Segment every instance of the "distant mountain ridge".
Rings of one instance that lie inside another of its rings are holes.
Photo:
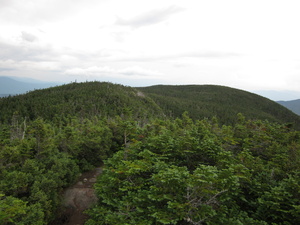
[[[36,89],[42,89],[54,86],[59,85],[59,83],[47,82],[43,82],[36,80],[23,78],[19,80],[13,78],[2,76],[0,78],[0,97],[4,97],[10,95],[22,94]]]
[[[280,101],[289,101],[293,100],[300,99],[300,92],[298,91],[292,91],[284,90],[286,91],[264,90],[258,90],[254,91],[250,91],[257,94],[268,98],[272,100],[277,102]]]
[[[280,104],[284,106],[289,109],[295,113],[300,116],[300,99],[296,100],[288,101],[276,101]]]

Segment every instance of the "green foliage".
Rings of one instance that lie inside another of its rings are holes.
[[[103,82],[87,82],[85,83],[73,83],[55,87],[33,91],[23,95],[14,96],[12,97],[0,98],[0,122],[11,122],[13,114],[17,111],[19,116],[28,118],[31,120],[36,119],[40,117],[46,120],[52,120],[55,118],[59,123],[65,117],[69,115],[79,117],[83,119],[87,118],[90,119],[95,116],[103,118],[126,115],[128,111],[132,111],[133,117],[140,120],[148,120],[149,117],[155,117],[164,115],[162,111],[153,100],[143,95],[135,89],[133,88],[115,84]]]
[[[1,224],[16,223],[19,219],[19,218],[26,213],[26,203],[21,200],[18,199],[10,196],[7,197],[2,194],[0,194],[0,222]]]
[[[111,154],[110,151],[112,140],[111,132],[107,125],[105,120],[97,120],[91,121],[87,119],[81,120],[74,118],[68,121],[65,121],[66,127],[57,127],[51,123],[40,118],[32,121],[28,121],[24,130],[24,135],[12,138],[8,134],[1,144],[0,159],[0,189],[11,202],[16,204],[16,208],[21,205],[25,213],[10,214],[8,210],[4,211],[2,216],[6,218],[5,221],[14,222],[17,224],[47,224],[56,217],[54,213],[60,207],[61,199],[60,194],[63,188],[67,187],[75,181],[80,171],[101,164],[103,159]],[[25,202],[22,206],[21,202]]]
[[[240,113],[238,121],[234,127],[226,126],[219,127],[216,123],[216,119],[211,122],[207,120],[192,122],[185,113],[183,119],[169,120],[156,120],[139,130],[139,138],[131,141],[130,145],[124,147],[105,162],[105,168],[95,187],[99,200],[98,205],[88,211],[91,217],[87,224],[235,224],[299,224],[299,178],[298,176],[300,144],[297,132],[290,130],[283,125],[260,121],[247,120]]]
[[[244,91],[228,87],[211,85],[180,85],[176,86],[164,85],[158,85],[154,86],[137,88],[155,101],[163,110],[166,115],[176,118],[182,115],[184,111],[188,111],[191,118],[195,120],[206,118],[212,119],[215,115],[218,117],[220,124],[233,125],[236,121],[235,114],[240,113],[251,119],[260,119],[283,123],[293,123],[296,129],[300,130],[300,117],[284,107],[266,98]]]
[[[258,199],[259,205],[257,212],[257,217],[262,218],[266,221],[268,221],[279,224],[285,221],[285,224],[296,224],[300,223],[300,217],[299,219],[300,211],[300,202],[299,198],[300,194],[300,185],[299,174],[295,175],[291,175],[287,178],[283,179],[282,181],[278,182],[278,184],[267,191]]]
[[[99,166],[102,162],[103,159],[107,158],[110,154],[110,150],[112,143],[112,134],[105,121],[100,120],[96,119],[92,120],[85,119],[81,121],[77,120],[79,119],[72,118],[70,122],[67,123],[65,127],[61,129],[57,139],[58,145],[59,150],[67,153],[71,155],[79,161],[78,163],[81,168],[89,168],[92,166]]]

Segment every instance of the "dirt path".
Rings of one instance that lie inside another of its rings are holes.
[[[82,174],[78,179],[77,183],[65,190],[63,198],[64,198],[63,205],[66,209],[63,215],[64,218],[62,222],[63,225],[83,225],[87,219],[87,215],[83,214],[83,211],[89,208],[92,204],[96,203],[97,199],[92,185],[96,182],[96,177],[101,174],[103,168],[96,168],[96,169]]]

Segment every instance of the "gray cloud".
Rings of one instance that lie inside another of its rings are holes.
[[[0,60],[10,60],[8,59],[20,60],[24,58],[24,57],[27,58],[25,55],[26,55],[29,53],[25,54],[25,52],[22,48],[12,45],[0,42],[0,50],[1,48],[0,55]]]
[[[1,67],[1,60],[0,63],[0,72],[7,71],[12,71],[16,69],[11,68]]]
[[[24,41],[33,42],[38,39],[36,36],[24,31],[23,30],[21,36]]]
[[[31,44],[33,43],[27,44],[27,43],[15,45],[10,44],[6,43],[0,42],[0,75],[8,75],[19,76],[20,74],[24,76],[38,76],[38,74],[46,74],[55,71],[59,73],[61,69],[60,55],[56,52],[49,46],[35,46]]]
[[[162,9],[149,11],[149,12],[139,15],[130,19],[126,19],[118,18],[116,22],[116,25],[129,26],[135,28],[139,28],[139,27],[151,25],[156,24],[162,22],[166,20],[172,15],[183,11],[184,9],[180,7],[176,6],[170,6],[170,7]]]
[[[43,23],[46,21],[58,21],[71,15],[74,15],[78,12],[84,8],[92,6],[95,4],[101,4],[101,1],[97,0],[88,0],[90,1],[82,0],[63,1],[59,0],[42,0],[44,1],[36,0],[27,1],[11,0],[0,0],[0,16],[7,20],[4,22],[11,24],[15,23],[20,24],[29,24],[30,26]]]
[[[198,51],[200,52],[192,52],[180,54],[178,55],[179,57],[196,58],[219,58],[234,57],[241,56],[241,54],[232,52],[220,52],[212,51],[202,52]]]
[[[92,51],[75,50],[68,48],[56,49],[50,45],[37,45],[39,44],[34,42],[26,43],[29,41],[33,41],[30,35],[29,35],[24,38],[28,39],[25,43],[13,44],[8,43],[0,41],[0,70],[4,70],[24,67],[38,67],[38,63],[42,64],[41,68],[47,68],[49,64],[53,65],[54,64],[60,65],[63,67],[68,67],[73,65],[78,66],[78,63],[90,65],[99,62],[114,61],[114,58],[118,55],[125,55],[125,53],[119,50],[115,49],[104,49]]]
[[[49,46],[39,46],[31,43],[23,45],[22,44],[16,45],[0,42],[0,70],[11,70],[23,68],[35,68],[43,70],[43,68],[56,69],[61,69],[61,72],[68,70],[67,74],[75,73],[82,74],[95,74],[99,73],[114,74],[121,74],[125,76],[136,75],[142,76],[149,75],[160,75],[159,72],[145,69],[141,67],[127,67],[124,69],[114,69],[106,67],[94,67],[91,65],[97,65],[105,63],[130,62],[130,63],[147,62],[171,61],[179,62],[185,58],[204,58],[213,59],[233,57],[241,56],[237,53],[225,52],[203,52],[199,51],[174,54],[168,55],[131,55],[118,49],[103,49],[91,52],[90,51],[84,52],[65,48],[65,49],[56,50]],[[36,37],[32,37],[23,31],[22,35],[24,40],[29,41],[34,41]],[[82,67],[78,70],[78,63],[82,63]],[[70,68],[75,68],[75,70],[70,70]]]
[[[55,59],[55,54],[52,48],[48,46],[34,46],[14,45],[6,43],[0,42],[0,50],[1,48],[0,55],[0,59],[5,60],[24,61],[28,60],[31,61],[42,61],[46,58],[48,60]],[[30,39],[26,41],[33,40],[28,37],[26,37]]]
[[[4,9],[4,8],[9,6],[13,4],[13,0],[0,0],[0,4],[2,9]]]

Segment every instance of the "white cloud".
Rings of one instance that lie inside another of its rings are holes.
[[[20,76],[19,71],[22,71],[22,73],[30,74],[30,73],[34,74],[38,72],[39,73],[46,73],[54,71],[56,71],[56,72],[61,70],[60,64],[56,62],[46,61],[41,62],[29,61],[23,60],[25,61],[19,61],[17,62],[13,60],[0,60],[0,71],[5,73],[2,75],[6,75],[9,71],[9,73],[14,72],[16,76]]]
[[[184,11],[184,9],[180,7],[174,5],[166,8],[153,10],[147,12],[134,17],[130,19],[126,19],[118,18],[116,22],[116,25],[129,26],[134,28],[138,28],[144,26],[152,25],[155,24],[160,23],[167,20],[170,16],[180,12]]]
[[[93,67],[84,68],[80,68],[76,67],[76,68],[67,69],[64,74],[73,75],[96,76],[100,76],[98,77],[105,76],[122,77],[126,76],[135,77],[143,77],[143,78],[147,77],[152,78],[157,77],[163,75],[163,74],[157,71],[150,70],[137,66],[128,67],[120,69],[116,69],[106,66],[101,67],[97,66],[91,66]]]
[[[132,66],[134,67],[130,67],[119,70],[118,72],[121,74],[129,76],[149,76],[154,77],[160,76],[164,75],[160,72],[152,70],[145,69],[140,67],[141,66]]]
[[[94,66],[93,67],[83,68],[79,68],[77,67],[75,68],[68,69],[64,72],[67,74],[74,75],[88,75],[103,74],[110,74],[115,72],[116,71],[106,66],[102,67]]]

